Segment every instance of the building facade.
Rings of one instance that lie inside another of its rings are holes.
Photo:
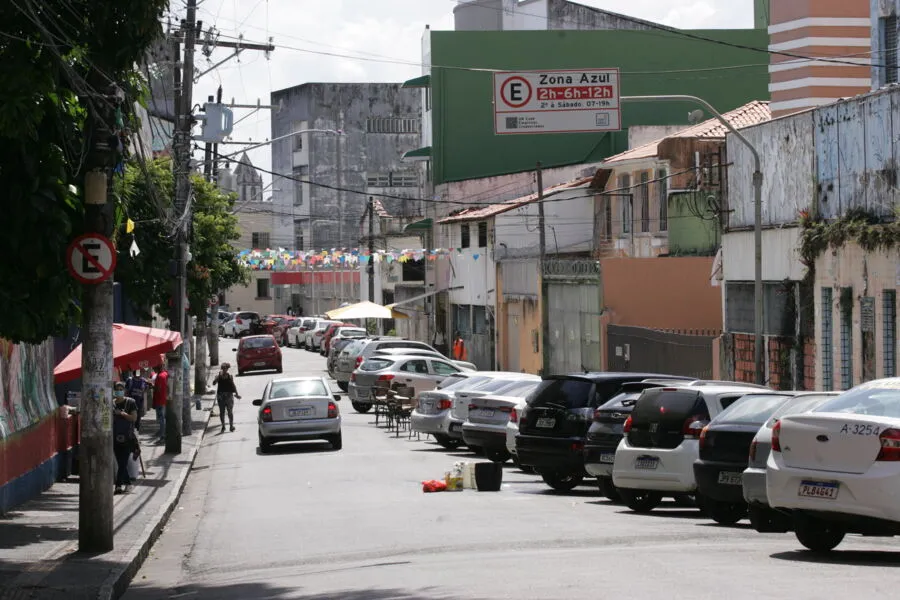
[[[417,169],[400,161],[404,153],[418,146],[421,126],[420,94],[391,83],[308,83],[273,92],[271,96],[272,113],[272,146],[273,198],[276,214],[273,230],[273,243],[284,248],[307,250],[357,247],[361,233],[360,224],[369,194],[380,194],[388,210],[395,214],[417,214],[421,180]]]

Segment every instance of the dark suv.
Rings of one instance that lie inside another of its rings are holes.
[[[674,376],[644,373],[600,372],[596,373],[581,373],[545,377],[538,387],[531,395],[519,421],[519,432],[516,438],[516,453],[521,466],[533,468],[552,489],[560,491],[568,491],[578,486],[586,475],[584,457],[585,438],[592,422],[594,410],[619,393],[623,384],[648,379],[682,379]]]

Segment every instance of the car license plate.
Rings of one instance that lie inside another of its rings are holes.
[[[735,472],[720,472],[718,478],[718,483],[728,485],[742,485],[742,474]]]
[[[258,367],[262,367],[266,365],[265,361],[259,361],[254,363],[254,366]]]
[[[605,453],[600,455],[599,460],[600,463],[611,464],[615,463],[615,453]]]
[[[291,417],[303,417],[312,416],[314,413],[314,407],[301,407],[289,409],[288,414]]]
[[[801,481],[798,492],[798,496],[819,498],[832,500],[837,499],[839,488],[839,482],[834,482]]]
[[[536,427],[541,428],[550,429],[555,427],[556,420],[553,418],[539,418],[536,423]]]
[[[657,468],[659,461],[658,457],[638,457],[635,462],[635,468],[645,470],[653,470]]]
[[[481,409],[480,414],[480,416],[485,417],[493,417],[495,411],[492,409]]]

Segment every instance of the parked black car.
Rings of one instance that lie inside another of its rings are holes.
[[[586,435],[593,420],[594,410],[621,392],[623,384],[650,379],[692,379],[666,375],[645,373],[600,372],[547,376],[532,394],[519,420],[519,432],[516,438],[516,452],[520,464],[535,470],[552,489],[560,491],[568,491],[581,484],[586,475],[584,453]]]
[[[762,425],[786,402],[796,395],[790,392],[766,392],[746,395],[738,402],[730,406],[719,414],[702,430],[699,442],[699,458],[694,463],[694,472],[697,485],[698,502],[705,513],[717,523],[732,525],[746,516],[748,508],[743,492],[742,475],[748,464],[751,443]]]

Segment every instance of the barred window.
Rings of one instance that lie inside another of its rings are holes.
[[[883,352],[884,370],[883,377],[896,377],[896,330],[897,326],[896,313],[896,290],[885,290],[882,297],[883,303]]]
[[[373,133],[398,134],[415,134],[420,132],[420,119],[417,117],[371,117],[366,119],[366,133]]]
[[[619,177],[618,184],[621,204],[622,232],[628,234],[631,230],[633,195],[630,190],[631,184],[631,179],[629,174],[624,174]]]
[[[667,231],[668,227],[668,208],[667,204],[668,198],[668,188],[667,171],[663,169],[657,171],[658,200],[659,226],[659,231]]]
[[[650,231],[650,219],[649,186],[649,173],[645,171],[640,174],[641,185],[639,189],[641,208],[641,232],[646,233]]]
[[[252,232],[252,245],[254,249],[268,249],[270,242],[270,232]]]
[[[841,384],[843,391],[853,387],[853,346],[852,311],[853,303],[852,288],[846,287],[841,289],[840,312],[840,361]]]
[[[367,186],[384,188],[393,187],[417,187],[419,182],[418,175],[414,172],[388,172],[390,173],[375,174],[367,176]]]
[[[833,369],[833,290],[829,287],[823,287],[821,291],[821,362],[823,391],[832,391],[834,378]]]

